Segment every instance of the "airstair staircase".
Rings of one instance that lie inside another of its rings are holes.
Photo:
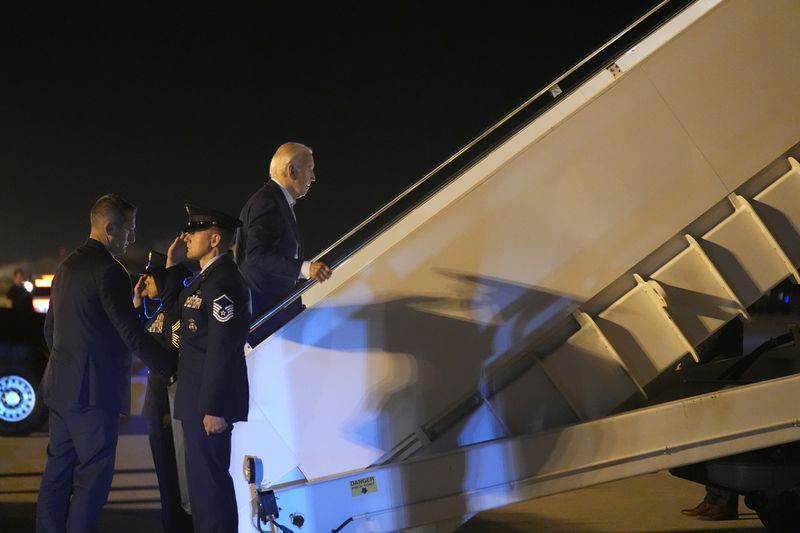
[[[686,357],[697,359],[697,346],[735,317],[749,319],[748,306],[785,279],[800,280],[800,68],[800,36],[793,27],[800,5],[792,1],[702,0],[695,3],[555,104],[342,262],[331,280],[304,293],[308,309],[248,354],[251,401],[249,421],[234,428],[232,472],[236,481],[245,456],[262,458],[256,485],[236,484],[241,531],[255,531],[257,491],[268,488],[277,494],[283,531],[349,531],[444,530],[483,510],[566,490],[800,439],[800,374],[611,415],[629,397],[646,397],[648,383]]]

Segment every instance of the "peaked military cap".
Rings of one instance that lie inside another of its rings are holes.
[[[189,222],[183,231],[189,233],[206,229],[210,227],[214,226],[224,229],[234,230],[242,226],[242,222],[237,218],[222,212],[207,208],[197,206],[190,204],[186,204],[186,210],[189,216]]]

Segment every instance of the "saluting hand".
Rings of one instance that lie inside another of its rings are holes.
[[[139,278],[134,288],[133,293],[133,304],[135,308],[139,308],[142,304],[142,301],[145,295],[146,289],[146,276],[142,275]]]
[[[327,280],[331,277],[332,271],[327,265],[319,261],[310,263],[310,278],[314,279],[318,282],[323,282]]]
[[[166,267],[169,268],[185,260],[187,252],[183,233],[177,237],[169,247],[167,254]]]
[[[211,415],[205,415],[203,419],[203,424],[207,435],[217,434],[222,432],[228,427],[227,421],[223,417],[219,417]]]

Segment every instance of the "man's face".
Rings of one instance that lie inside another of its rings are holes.
[[[135,243],[135,230],[136,222],[134,213],[130,213],[122,223],[111,223],[107,226],[108,242],[107,246],[111,254],[115,256],[122,255],[126,252],[128,245]]]
[[[192,232],[184,234],[183,240],[186,246],[186,255],[188,259],[198,260],[208,254],[212,249],[212,237],[213,233],[211,228]]]
[[[18,271],[14,273],[14,282],[19,285],[23,283],[25,281],[24,274],[23,272]]]
[[[291,182],[291,193],[295,199],[301,198],[307,194],[312,183],[316,181],[314,170],[314,160],[312,154],[306,154],[296,158],[292,164],[294,171]]]

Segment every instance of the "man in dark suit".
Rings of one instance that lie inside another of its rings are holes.
[[[249,395],[244,348],[251,321],[250,292],[229,251],[241,221],[221,212],[187,205],[190,221],[184,232],[186,258],[200,262],[201,271],[181,293],[178,299],[181,325],[178,377],[174,416],[181,421],[184,437],[190,501],[195,532],[237,532],[238,515],[233,483],[229,473],[232,425],[236,422],[248,419]]]
[[[166,378],[174,375],[175,360],[148,335],[133,307],[131,282],[127,270],[116,260],[135,239],[136,208],[116,195],[106,195],[97,200],[91,211],[91,234],[87,242],[70,254],[58,268],[53,281],[51,302],[45,323],[45,337],[51,354],[39,389],[50,412],[48,458],[42,479],[37,504],[37,532],[93,532],[100,511],[106,501],[113,476],[120,415],[130,413],[131,352],[135,353],[152,369]]]
[[[304,262],[302,237],[293,210],[296,201],[307,194],[312,183],[316,181],[313,155],[311,149],[299,143],[285,143],[278,148],[271,161],[270,168],[271,180],[254,193],[244,206],[240,215],[243,225],[239,233],[236,251],[236,260],[252,291],[254,318],[258,318],[292,292],[300,279],[314,279],[321,283],[331,276],[331,269],[322,262]],[[250,344],[254,346],[302,310],[302,302],[298,299],[267,323],[263,324],[250,338]]]

